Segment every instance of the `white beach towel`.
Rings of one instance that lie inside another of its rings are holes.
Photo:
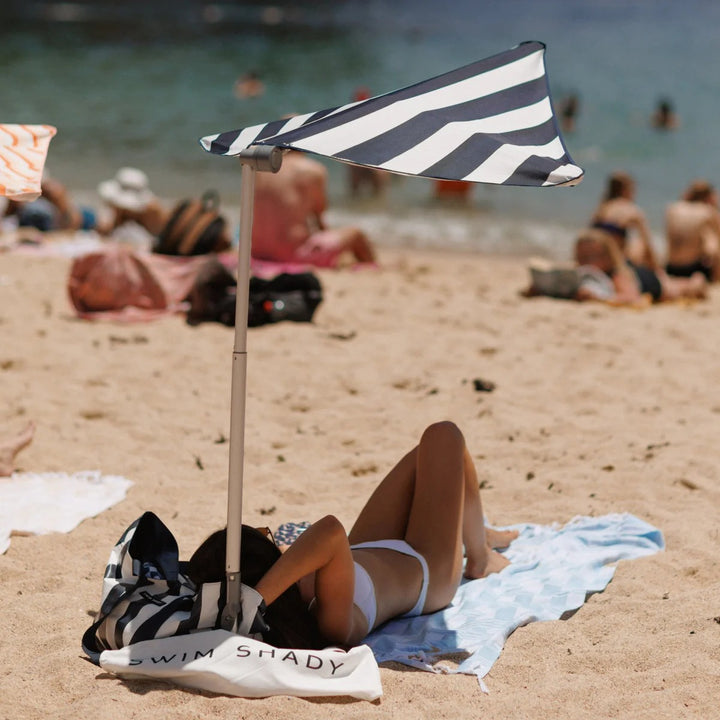
[[[11,533],[31,535],[57,532],[66,533],[74,529],[84,519],[95,516],[123,499],[132,482],[124,477],[103,475],[97,471],[85,471],[73,473],[15,473],[7,479],[0,479],[0,555],[9,548]]]
[[[283,695],[310,697],[347,696],[370,701],[383,695],[378,666],[371,650],[365,644],[346,651],[329,648],[321,650],[279,649],[254,639],[239,636],[224,630],[210,630],[179,636],[139,642],[117,650],[104,651],[100,656],[101,668],[127,679],[146,679],[165,680],[183,686],[226,695],[245,697],[265,697]]]
[[[498,657],[508,636],[517,628],[534,621],[560,619],[565,613],[580,608],[588,594],[602,591],[612,579],[617,560],[638,558],[656,553],[664,548],[662,532],[630,514],[612,514],[599,517],[577,517],[564,526],[516,525],[521,534],[503,554],[513,563],[500,572],[483,579],[463,582],[449,607],[434,614],[394,620],[382,626],[365,639],[379,661],[395,661],[433,672],[456,672],[476,675],[483,690],[487,690],[482,680]],[[444,656],[460,653],[467,656],[455,669],[437,663]]]

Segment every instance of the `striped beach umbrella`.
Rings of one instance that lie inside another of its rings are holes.
[[[243,590],[240,580],[240,551],[247,355],[246,345],[254,183],[256,169],[275,172],[281,167],[283,149],[300,150],[344,162],[402,174],[436,179],[505,185],[544,187],[574,185],[581,181],[583,170],[574,164],[563,142],[553,110],[544,63],[545,45],[528,41],[502,53],[405,88],[338,107],[203,137],[200,144],[211,154],[240,158],[242,165],[239,265],[237,302],[232,376],[226,561],[227,593],[222,619],[224,629],[237,630],[244,611],[254,612],[247,600],[254,594]]]
[[[41,180],[50,141],[56,133],[56,128],[50,125],[0,124],[0,196],[5,196],[14,201],[29,201],[37,199],[41,193]]]
[[[268,146],[305,151],[349,163],[376,168],[396,173],[437,179],[520,186],[549,186],[578,184],[584,172],[571,159],[559,132],[550,97],[544,61],[545,46],[538,42],[525,42],[510,50],[408,87],[347,105],[208,136],[201,139],[202,146],[212,154],[237,157],[252,146]]]

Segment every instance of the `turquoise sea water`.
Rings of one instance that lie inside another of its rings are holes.
[[[333,220],[362,223],[378,243],[397,237],[402,242],[445,247],[469,247],[491,252],[567,254],[574,231],[586,221],[601,193],[608,172],[623,168],[637,178],[639,200],[660,243],[663,206],[697,176],[720,182],[716,130],[720,99],[716,84],[720,4],[713,0],[471,0],[363,0],[277,4],[245,3],[155,2],[9,3],[0,7],[0,120],[7,122],[45,122],[57,126],[47,166],[84,200],[95,204],[94,187],[123,164],[144,168],[157,194],[170,199],[215,186],[228,206],[238,203],[240,172],[235,161],[206,154],[197,143],[199,136],[345,103],[358,86],[367,86],[375,94],[401,87],[496,53],[527,39],[547,44],[546,63],[554,100],[573,92],[581,97],[577,130],[564,138],[572,156],[587,172],[578,188],[538,190],[476,186],[469,210],[446,210],[432,205],[427,181],[397,177],[383,201],[351,200],[346,189],[346,167],[330,162]],[[681,123],[678,131],[662,133],[650,128],[649,117],[661,95],[672,97]],[[266,89],[261,97],[239,101],[232,92],[235,79],[250,68],[259,71]]]

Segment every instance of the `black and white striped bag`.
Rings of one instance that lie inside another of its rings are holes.
[[[223,609],[224,583],[203,584],[199,589],[183,572],[183,564],[179,560],[177,543],[173,535],[154,513],[147,512],[129,526],[113,549],[105,570],[100,611],[94,623],[85,633],[82,641],[83,649],[93,662],[98,663],[102,650],[118,649],[141,641],[186,634],[196,630],[220,627],[220,617]]]

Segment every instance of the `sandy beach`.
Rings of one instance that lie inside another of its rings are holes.
[[[123,682],[85,661],[79,641],[99,606],[103,570],[112,546],[126,527],[146,510],[153,510],[176,535],[182,559],[225,520],[232,330],[218,325],[187,326],[181,315],[130,325],[76,320],[65,293],[69,259],[0,254],[0,430],[16,431],[30,418],[38,424],[34,442],[17,457],[19,471],[95,471],[127,477],[134,483],[124,501],[67,534],[15,538],[0,560],[0,602],[4,610],[0,640],[0,719],[87,718],[106,720],[146,717],[171,718],[471,718],[708,718],[717,713],[720,675],[720,472],[715,451],[720,403],[720,367],[717,362],[720,291],[714,287],[707,302],[656,306],[641,311],[518,296],[528,279],[524,259],[382,249],[380,270],[318,271],[325,297],[312,324],[285,323],[250,329],[244,509],[244,522],[270,526],[335,514],[348,527],[380,477],[432,421],[452,418],[463,430],[480,472],[486,513],[493,524],[566,522],[575,516],[630,512],[663,530],[667,549],[649,558],[620,562],[612,583],[567,620],[531,624],[514,632],[486,680],[490,693],[482,693],[474,676],[436,675],[393,664],[381,668],[384,697],[376,702],[282,698],[247,700],[183,690],[158,682]],[[492,393],[474,390],[477,377],[495,383]]]

